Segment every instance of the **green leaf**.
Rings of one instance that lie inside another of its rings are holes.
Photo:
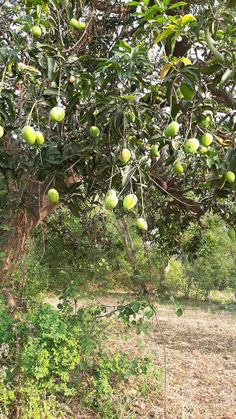
[[[156,44],[160,42],[161,40],[165,39],[176,32],[176,29],[172,28],[169,28],[159,34],[155,39],[154,44]]]
[[[140,2],[138,1],[129,1],[127,4],[127,6],[140,6]]]
[[[130,170],[130,166],[126,166],[122,174],[122,188],[125,188],[128,184],[133,176],[134,172],[135,174],[136,169],[132,167]]]
[[[181,317],[183,314],[183,309],[180,307],[179,307],[176,309],[176,313],[177,317]]]
[[[50,57],[47,58],[48,70],[48,76],[49,80],[53,80],[55,73],[56,60],[54,58]]]
[[[131,46],[124,40],[121,40],[118,45],[120,48],[124,49],[129,52],[133,51],[132,50]]]
[[[151,308],[147,309],[144,313],[144,316],[148,318],[148,319],[152,318],[154,313],[152,309]]]
[[[139,302],[135,302],[131,304],[131,306],[132,310],[136,313],[139,311],[140,307],[141,306]]]
[[[175,3],[168,7],[168,11],[169,10],[176,8],[183,7],[181,6],[187,5],[187,3],[183,1],[181,1],[176,3]]]

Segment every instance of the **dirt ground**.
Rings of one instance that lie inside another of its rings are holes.
[[[236,418],[236,316],[222,311],[213,313],[197,309],[187,308],[183,317],[179,318],[173,315],[173,307],[160,306],[158,310],[160,322],[166,341],[167,365],[167,406],[168,418],[199,419],[231,419]],[[163,343],[158,332],[155,327],[153,332],[147,340],[147,344],[152,346],[161,360]]]
[[[175,315],[173,306],[160,304],[157,308],[157,316],[163,333],[162,337],[156,322],[153,320],[148,336],[137,337],[134,333],[132,338],[126,339],[122,335],[122,329],[113,330],[113,334],[109,340],[109,345],[113,345],[114,349],[127,351],[136,356],[141,347],[141,351],[150,354],[157,368],[165,369],[163,350],[165,346],[167,361],[167,386],[166,399],[167,419],[236,419],[236,314],[223,311],[202,310],[198,308],[186,307],[183,316],[179,318]],[[164,418],[164,384],[162,381],[158,390],[150,388],[150,392],[144,397],[138,399],[130,411],[130,415],[120,413],[120,419],[125,418]],[[116,302],[110,299],[97,301],[111,306]],[[131,387],[130,394],[135,394]],[[81,301],[80,305],[86,303]]]

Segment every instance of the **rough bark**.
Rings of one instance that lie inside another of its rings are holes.
[[[9,309],[14,311],[17,307],[17,299],[14,297],[13,292],[12,274],[16,267],[19,259],[23,254],[26,243],[36,226],[42,222],[53,210],[56,206],[48,201],[45,191],[47,187],[46,182],[41,182],[33,180],[27,184],[27,191],[23,196],[20,205],[16,208],[12,209],[10,213],[8,223],[9,231],[4,235],[1,249],[5,254],[5,258],[0,269],[0,284],[2,287],[2,294],[5,298]]]

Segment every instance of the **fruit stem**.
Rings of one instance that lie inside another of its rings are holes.
[[[112,166],[111,175],[109,181],[109,186],[108,190],[111,189],[112,184],[112,180],[114,176],[114,165]]]
[[[64,42],[62,34],[61,25],[60,15],[58,9],[57,10],[56,8],[58,21],[59,33],[62,46],[63,48],[65,44],[64,43]]]
[[[191,111],[190,117],[189,126],[187,130],[186,129],[186,134],[185,139],[187,139],[190,131],[191,131],[192,127],[192,120],[193,114]]]
[[[147,177],[159,188],[166,194],[168,195],[176,201],[180,203],[190,207],[194,206],[194,204],[190,204],[181,200],[173,195],[167,190],[165,189],[150,176]]]
[[[7,69],[7,66],[5,66],[3,70],[3,72],[1,81],[0,90],[0,95],[2,91],[2,90],[5,77]]]
[[[40,122],[39,117],[38,108],[36,108],[37,117],[37,121],[39,132],[40,130]]]
[[[58,92],[57,101],[57,105],[59,105],[60,99],[61,82],[62,70],[61,68],[60,70],[59,77]]]
[[[35,101],[31,109],[27,118],[26,123],[27,125],[30,124],[31,119],[33,111],[38,102],[39,101]]]
[[[142,213],[142,217],[146,218],[145,217],[144,204],[143,192],[142,179],[142,174],[139,166],[138,165],[139,177],[140,181],[141,195],[141,201]]]

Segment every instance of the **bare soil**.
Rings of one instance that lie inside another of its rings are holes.
[[[192,308],[187,308],[183,317],[179,318],[173,315],[173,308],[166,306],[160,306],[158,311],[160,322],[166,341],[168,385],[167,392],[167,406],[168,418],[205,419],[231,419],[236,418],[236,316],[222,311],[214,313]],[[158,332],[154,326],[152,334],[148,337],[147,344],[155,348],[160,360],[163,343]]]
[[[206,310],[198,308],[186,307],[183,316],[179,318],[175,315],[174,307],[168,305],[157,305],[157,314],[159,326],[153,319],[149,334],[137,337],[135,333],[131,333],[128,338],[124,339],[125,333],[121,324],[114,322],[111,329],[108,345],[112,346],[113,350],[120,350],[128,352],[131,356],[135,356],[146,353],[152,357],[154,363],[158,369],[164,370],[165,366],[164,359],[164,349],[166,350],[167,366],[167,385],[166,394],[164,390],[164,373],[158,387],[155,382],[148,382],[150,391],[145,390],[143,394],[138,393],[132,385],[126,390],[126,394],[117,399],[119,418],[165,418],[164,407],[166,402],[167,419],[236,419],[236,314],[223,311]],[[118,302],[111,298],[104,298],[97,302],[111,306]],[[127,403],[127,409],[122,409],[123,403]],[[86,304],[85,300],[81,301],[80,306]],[[163,337],[160,332],[159,325],[162,329]]]

